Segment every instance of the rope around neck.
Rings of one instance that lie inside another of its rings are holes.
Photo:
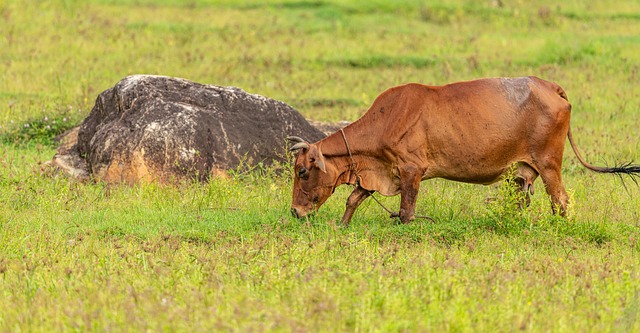
[[[356,180],[355,187],[360,187],[360,177],[357,171],[356,167],[348,141],[344,132],[342,128],[340,130],[351,162],[351,168],[356,176]],[[376,191],[369,191],[370,197],[374,199],[377,204],[389,213],[391,218],[401,217],[398,212],[394,212],[389,209],[382,204],[373,194]],[[434,222],[436,220],[428,216],[414,216],[415,218],[426,219],[430,220]]]
[[[355,162],[352,155],[346,136],[342,128],[341,127],[340,131],[344,140],[351,163],[351,167],[356,176],[356,182],[355,186],[358,187],[360,186],[360,178],[355,167]]]

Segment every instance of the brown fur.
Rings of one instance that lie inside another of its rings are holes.
[[[561,166],[565,140],[569,132],[571,107],[562,88],[554,83],[534,77],[517,78],[495,78],[456,83],[443,86],[430,86],[413,83],[391,88],[382,93],[360,119],[343,129],[353,155],[353,165],[348,155],[345,140],[339,131],[299,151],[295,164],[296,175],[303,166],[307,171],[303,177],[296,177],[294,181],[292,213],[301,218],[321,206],[339,184],[355,184],[358,176],[359,184],[349,198],[342,222],[348,224],[355,210],[361,202],[374,192],[387,196],[401,194],[399,217],[404,224],[414,219],[415,203],[421,181],[437,177],[469,183],[490,184],[499,180],[516,163],[516,176],[523,191],[533,193],[533,182],[539,174],[551,199],[553,208],[565,215],[568,198],[561,178]]]

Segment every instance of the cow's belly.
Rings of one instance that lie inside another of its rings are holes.
[[[443,158],[437,158],[427,163],[425,178],[442,178],[450,180],[476,184],[492,184],[499,180],[508,170],[513,163],[521,161],[526,161],[526,157],[519,154],[516,147],[510,147],[504,151],[493,152],[486,154],[464,154],[461,156],[446,156]]]
[[[474,170],[470,171],[466,170],[463,172],[448,172],[438,176],[437,177],[455,181],[477,184],[486,184],[484,185],[492,184],[500,180],[502,176],[506,173],[507,167],[499,170]]]

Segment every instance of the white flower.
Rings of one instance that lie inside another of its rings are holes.
[[[25,123],[24,126],[26,128],[28,128],[30,125],[27,123]]]

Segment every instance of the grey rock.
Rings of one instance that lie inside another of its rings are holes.
[[[326,135],[311,125],[294,109],[285,103],[261,96],[248,93],[238,88],[201,84],[178,78],[146,75],[136,75],[124,78],[113,87],[100,94],[91,112],[77,131],[77,142],[71,137],[65,150],[60,149],[52,162],[70,174],[82,177],[90,175],[95,179],[111,182],[169,181],[181,179],[197,179],[202,181],[245,163],[251,165],[260,162],[268,165],[275,161],[286,160],[285,139],[286,135],[296,135],[315,143]]]

